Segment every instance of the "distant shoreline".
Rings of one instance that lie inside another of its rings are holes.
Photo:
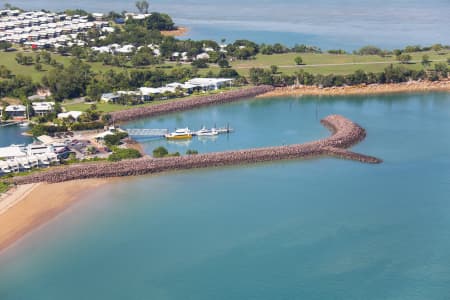
[[[396,93],[430,92],[443,91],[450,92],[450,79],[432,82],[430,81],[413,81],[402,83],[379,84],[363,85],[354,86],[334,87],[322,88],[314,86],[293,86],[276,88],[272,91],[257,96],[257,98],[277,97],[286,96],[334,96],[357,95],[385,94]]]
[[[161,33],[164,36],[172,36],[177,37],[186,35],[189,31],[190,30],[186,27],[178,27],[177,29],[168,31],[166,30],[162,30]]]

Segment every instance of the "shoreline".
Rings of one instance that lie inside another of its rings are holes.
[[[178,37],[186,35],[189,31],[190,30],[186,27],[178,27],[177,29],[173,30],[164,30],[160,31],[163,36],[169,36]]]
[[[450,79],[432,82],[430,81],[413,81],[402,83],[376,84],[366,85],[350,86],[336,87],[322,88],[314,86],[298,86],[280,87],[261,95],[255,96],[258,98],[263,98],[289,96],[332,96],[363,95],[391,94],[400,93],[429,92],[450,92]]]
[[[21,182],[26,183],[14,187],[9,191],[0,196],[0,253],[7,248],[35,229],[47,222],[78,200],[82,198],[83,194],[114,179],[108,176],[91,177],[87,179],[74,178],[75,180],[53,183],[37,183]],[[286,87],[282,88],[256,87],[250,94],[255,92],[257,98],[266,98],[280,96],[294,96],[311,95],[326,96],[359,95],[438,91],[450,91],[450,80],[434,82],[413,82],[394,84],[324,88],[306,86],[300,87]],[[119,113],[118,119],[130,120],[146,116],[161,115],[169,112],[178,111],[209,105],[236,101],[243,98],[241,92],[231,97],[223,95],[212,97],[204,96],[199,99],[183,101],[175,106],[164,106],[160,110],[157,106],[147,110],[133,109],[125,113]],[[310,145],[316,142],[306,143],[306,152],[293,154],[292,152],[277,159],[306,158],[313,156],[331,156],[339,158],[375,163],[382,162],[375,158],[351,152],[343,148],[326,145],[314,150]],[[171,165],[171,159],[164,159],[166,165],[170,164],[170,168],[155,165],[151,171],[142,171],[132,172],[125,175],[135,175],[151,173],[160,173],[162,169],[171,170],[179,170],[184,168]],[[262,157],[251,157],[249,163],[272,160],[276,159],[260,156]],[[212,167],[230,165],[218,160],[210,162]],[[361,136],[352,140],[351,145],[363,139],[365,135],[364,128]],[[142,151],[140,144],[131,143],[130,147]],[[332,137],[340,130],[331,128],[325,124],[333,133]],[[196,166],[188,166],[187,169],[200,167],[201,163]],[[290,150],[301,145],[292,145]],[[258,149],[248,149],[249,152]],[[259,149],[263,151],[269,151],[268,149]],[[54,196],[49,199],[48,194]],[[270,151],[274,152],[273,146]],[[199,154],[198,158],[204,156]]]
[[[21,193],[17,193],[22,186],[15,187],[12,192],[7,192],[0,202],[0,254],[18,241],[37,228],[51,220],[74,203],[82,198],[83,195],[104,184],[111,182],[111,179],[88,179],[86,180],[81,180],[58,183],[42,183],[27,185],[25,189]],[[5,204],[3,211],[1,208],[3,203],[14,203],[6,207]]]

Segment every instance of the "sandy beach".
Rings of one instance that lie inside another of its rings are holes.
[[[179,28],[175,30],[165,31],[161,31],[161,34],[164,36],[172,36],[176,37],[185,35],[189,30],[185,27],[177,27]]]
[[[313,86],[294,86],[278,88],[262,95],[256,96],[259,97],[296,96],[308,95],[317,96],[330,96],[353,95],[364,95],[379,94],[400,93],[422,92],[443,91],[450,92],[450,80],[443,80],[434,82],[426,81],[413,81],[404,83],[388,84],[380,84],[364,85],[339,87],[321,88]]]
[[[99,186],[108,182],[110,180],[102,179],[92,179],[88,180],[80,180],[54,184],[41,183],[35,184],[23,185],[15,187],[0,198],[0,252],[36,228],[48,221],[84,195]]]

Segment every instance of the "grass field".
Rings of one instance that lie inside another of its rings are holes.
[[[320,54],[305,53],[307,54],[286,53],[288,54],[264,55],[257,55],[254,60],[240,60],[232,62],[232,67],[236,69],[241,75],[248,75],[248,70],[253,67],[258,67],[267,68],[273,65],[277,65],[281,73],[291,74],[300,69],[316,74],[340,74],[345,75],[361,69],[367,72],[380,72],[387,66],[391,64],[399,64],[394,57],[383,57],[375,55],[354,55],[350,54],[342,55],[336,55],[324,53]],[[424,54],[428,55],[430,60],[445,62],[449,56],[450,51],[442,51],[438,53],[433,50],[428,52],[424,52],[410,53],[413,63],[405,64],[405,67],[413,69],[422,69],[421,61]],[[303,65],[295,66],[294,59],[298,56],[302,57]]]
[[[10,187],[10,185],[4,182],[0,182],[0,194],[6,192]]]
[[[272,65],[278,65],[280,73],[291,74],[301,69],[316,74],[348,74],[360,69],[370,72],[380,72],[390,64],[399,64],[394,57],[382,57],[374,55],[364,55],[364,56],[348,54],[342,55],[335,55],[326,53],[318,54],[307,53],[303,54],[291,53],[285,54],[263,55],[257,55],[255,59],[251,60],[239,60],[231,62],[231,66],[237,70],[241,75],[248,76],[249,68],[256,67],[268,68]],[[4,65],[15,74],[29,75],[38,83],[50,67],[43,64],[43,71],[37,71],[33,65],[27,66],[19,65],[15,60],[17,52],[0,52],[0,65]],[[430,60],[444,62],[450,57],[450,51],[446,50],[438,53],[434,51],[411,53],[413,63],[405,64],[405,67],[413,69],[422,69],[421,61],[424,54],[428,55]],[[95,72],[104,71],[111,69],[118,71],[125,69],[118,67],[106,66],[99,62],[89,63]],[[145,67],[140,69],[152,69],[159,68],[168,72],[177,65],[173,62],[169,62],[162,65]],[[71,57],[52,53],[52,57],[58,62],[64,64],[69,64]],[[204,75],[211,71],[217,73],[219,69],[215,64],[206,69],[199,69],[199,74]],[[296,66],[294,60],[296,56],[301,56],[303,60],[303,65]],[[28,52],[22,52],[26,55],[36,55],[30,51]],[[137,70],[132,67],[127,70]],[[190,64],[183,64],[186,68]]]
[[[106,113],[123,110],[139,107],[155,105],[192,98],[205,95],[201,93],[199,94],[193,94],[187,97],[179,98],[174,98],[166,100],[158,100],[152,101],[144,104],[129,106],[131,105],[126,105],[106,103],[95,103],[97,110]],[[63,108],[67,111],[85,111],[90,108],[92,103],[72,103],[72,100],[67,100],[62,103]],[[231,87],[233,88],[228,88],[215,91],[208,92],[208,95],[219,93],[230,90],[239,89],[239,87]]]

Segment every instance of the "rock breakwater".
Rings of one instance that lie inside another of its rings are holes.
[[[46,172],[35,173],[27,176],[13,178],[12,182],[16,184],[22,184],[40,182],[47,182],[52,183],[80,179],[131,176],[179,170],[249,164],[280,160],[310,158],[324,156],[331,156],[368,163],[381,163],[381,159],[348,151],[346,149],[359,142],[365,138],[366,134],[365,130],[357,124],[340,115],[330,115],[320,122],[333,133],[330,137],[308,143],[232,151],[176,157],[160,158],[143,158],[131,160],[126,160],[114,163],[98,163],[74,165],[50,169]]]
[[[258,86],[211,95],[195,97],[193,98],[175,101],[171,101],[166,103],[152,106],[137,107],[132,109],[114,112],[111,112],[112,120],[116,122],[133,120],[139,118],[157,116],[169,113],[182,111],[199,107],[232,102],[245,98],[251,98],[274,90],[273,86],[262,85],[264,86]]]

